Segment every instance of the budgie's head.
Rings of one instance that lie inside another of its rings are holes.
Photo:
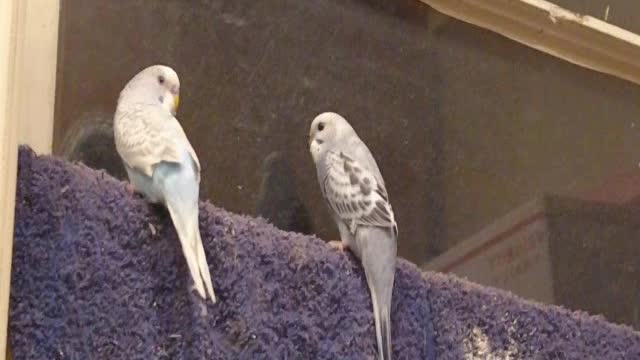
[[[355,131],[347,121],[339,114],[331,112],[326,112],[317,116],[312,122],[309,133],[309,140],[310,151],[316,163],[322,156],[327,151],[334,149],[339,143],[352,136],[356,136]]]
[[[146,103],[156,103],[160,104],[175,115],[179,104],[179,100],[180,82],[177,74],[172,68],[162,65],[153,65],[142,70],[130,80],[121,92],[119,101]]]

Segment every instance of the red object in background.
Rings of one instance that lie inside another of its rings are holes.
[[[577,195],[580,199],[598,202],[636,207],[640,207],[640,171],[619,173],[610,177],[597,187],[584,193]]]

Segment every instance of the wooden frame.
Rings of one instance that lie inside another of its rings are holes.
[[[50,153],[52,144],[59,15],[60,0],[0,0],[0,167],[5,172],[0,178],[0,265],[0,360],[4,358],[6,348],[14,208],[18,143],[27,143],[39,153]],[[421,0],[440,12],[501,34],[509,38],[576,64],[640,84],[640,36],[589,16],[582,16],[543,0]]]
[[[0,0],[0,167],[4,172],[0,179],[0,360],[9,357],[7,343],[7,333],[11,261],[12,249],[18,144],[27,143],[38,153],[50,153],[52,148],[58,32],[59,0]]]
[[[435,9],[447,15],[496,32],[506,37],[578,65],[640,84],[640,36],[590,16],[584,16],[570,11],[544,0],[420,0]]]
[[[0,148],[0,159],[4,173],[0,178],[0,296],[0,358],[5,358],[6,348],[8,315],[11,259],[14,212],[14,198],[16,182],[17,142],[17,123],[12,120],[14,111],[13,99],[11,92],[14,81],[13,71],[15,63],[15,29],[14,24],[16,16],[16,10],[11,1],[2,1],[0,5]]]

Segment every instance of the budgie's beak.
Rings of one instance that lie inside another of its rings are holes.
[[[173,100],[173,105],[172,112],[174,116],[176,115],[178,107],[179,107],[179,94],[175,94],[173,97],[174,101]]]

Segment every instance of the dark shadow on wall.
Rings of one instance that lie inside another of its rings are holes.
[[[66,158],[72,161],[81,162],[90,167],[104,170],[111,175],[122,180],[126,179],[126,173],[119,156],[116,152],[112,122],[114,116],[101,112],[85,113],[66,133],[60,147],[59,153]]]
[[[285,153],[276,151],[269,154],[264,160],[262,164],[261,171],[262,180],[255,214],[260,217],[264,218],[277,227],[283,230],[305,234],[313,234],[310,216],[305,206],[299,196],[296,189],[296,180],[289,164],[288,157]]]

